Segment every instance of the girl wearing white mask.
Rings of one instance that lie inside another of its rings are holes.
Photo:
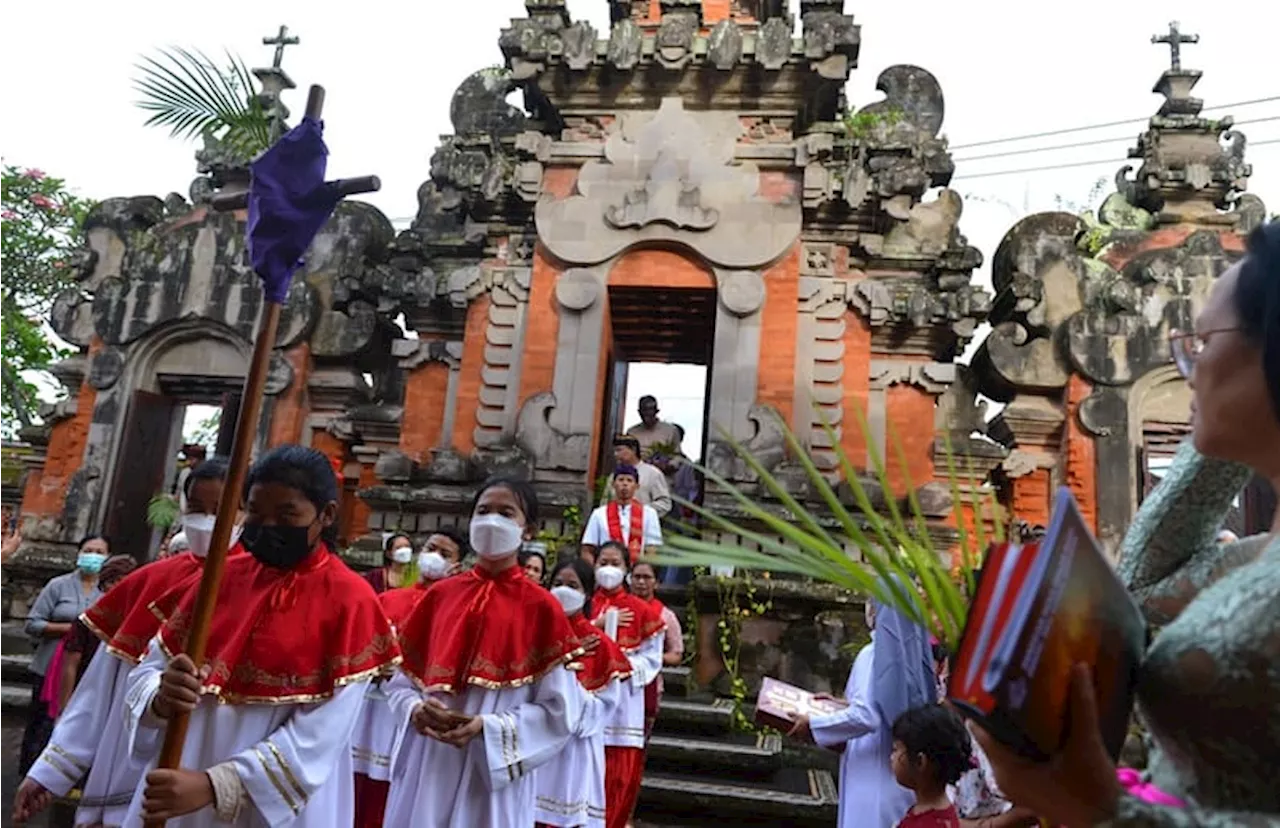
[[[368,571],[364,576],[365,580],[370,583],[376,594],[380,595],[391,589],[413,585],[414,579],[411,565],[414,559],[413,541],[407,534],[397,532],[386,537],[384,544],[384,566]]]
[[[578,683],[565,665],[584,651],[558,601],[526,577],[516,560],[521,546],[537,529],[537,497],[530,483],[498,477],[483,484],[475,499],[469,529],[470,544],[479,559],[474,569],[431,586],[407,618],[399,634],[404,652],[403,672],[388,684],[389,704],[403,726],[392,754],[391,783],[384,824],[423,826],[427,828],[528,828],[535,820],[534,770],[559,755],[577,727],[581,714]]]
[[[367,693],[351,745],[355,782],[355,828],[378,828],[383,825],[390,780],[391,752],[397,738],[400,723],[389,706],[386,693],[386,682],[378,681],[371,685]],[[398,629],[430,587],[459,570],[466,543],[453,529],[440,529],[428,537],[416,559],[416,568],[420,578],[411,586],[387,590],[377,597],[392,625]]]
[[[597,586],[592,601],[593,624],[611,634],[630,661],[632,672],[621,701],[606,724],[605,732],[607,825],[611,828],[622,828],[627,824],[638,797],[644,763],[645,735],[645,689],[661,672],[665,625],[660,616],[649,604],[628,592],[624,584],[630,565],[628,548],[611,540],[600,547],[596,557],[595,577]]]
[[[81,679],[61,715],[49,743],[20,787],[16,809],[29,815],[45,808],[55,796],[64,796],[87,770],[76,816],[76,825],[120,825],[146,765],[129,755],[125,713],[126,677],[142,658],[161,624],[150,605],[161,600],[175,600],[200,579],[226,477],[226,463],[216,459],[200,463],[186,477],[182,488],[187,511],[182,517],[183,532],[189,540],[189,550],[149,563],[128,574],[79,617],[104,645],[89,661]],[[233,535],[231,555],[244,554],[237,544],[238,531]]]
[[[628,659],[618,646],[587,620],[590,614],[590,595],[594,592],[595,578],[591,565],[579,558],[559,562],[551,574],[552,592],[563,608],[586,651],[569,666],[578,679],[582,712],[578,729],[557,760],[540,771],[536,777],[536,826],[604,828],[605,823],[605,762],[604,727],[621,701],[631,669]]]

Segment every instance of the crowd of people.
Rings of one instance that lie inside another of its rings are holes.
[[[129,571],[100,536],[84,539],[74,572],[51,580],[32,608],[27,629],[35,641],[33,712],[23,744],[23,779],[13,810],[19,824],[78,786],[78,825],[134,825],[165,819],[182,828],[220,824],[314,826],[625,826],[637,799],[649,731],[660,700],[660,668],[682,658],[674,616],[653,597],[657,574],[645,556],[663,541],[656,509],[637,495],[665,486],[643,471],[643,437],[618,437],[612,497],[592,512],[579,552],[551,559],[534,541],[540,518],[536,492],[526,481],[496,478],[479,487],[464,536],[442,529],[422,541],[396,534],[386,538],[384,568],[362,577],[333,554],[339,487],[327,457],[300,445],[276,447],[253,464],[201,665],[183,653],[226,470],[217,460],[200,463],[183,482],[186,551]],[[1102,742],[1088,665],[1077,665],[1069,688],[1065,743],[1047,762],[1034,762],[1015,754],[979,727],[966,728],[941,698],[948,657],[922,628],[888,605],[870,608],[871,641],[858,655],[838,710],[797,720],[790,736],[841,751],[840,826],[943,828],[1032,825],[1229,828],[1280,822],[1280,517],[1263,536],[1219,541],[1222,520],[1249,475],[1260,473],[1280,487],[1280,224],[1273,222],[1251,235],[1247,257],[1220,276],[1192,332],[1173,334],[1174,359],[1194,390],[1194,434],[1128,528],[1117,571],[1156,630],[1137,682],[1137,710],[1153,742],[1149,775],[1118,771]],[[157,768],[164,728],[179,715],[190,716],[178,770]]]

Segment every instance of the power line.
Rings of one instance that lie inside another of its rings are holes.
[[[975,173],[971,174],[953,176],[953,180],[983,178],[1019,174],[1025,174],[1046,171],[1103,165],[1122,164],[1122,160],[1111,158],[1088,161],[1049,165],[1036,167]],[[1250,143],[1248,147],[1257,147],[1269,145],[1280,144],[1280,138]]]
[[[1043,147],[992,153],[981,155],[957,158],[954,159],[957,163],[1028,154],[1075,148],[1101,145],[1123,141],[1131,141],[1135,139],[1132,134],[1105,139],[1101,139],[1054,145]],[[1235,122],[1233,127],[1280,120],[1280,115],[1261,118],[1249,119]]]
[[[1151,116],[1144,117],[1071,128],[1061,129],[997,139],[993,139],[966,144],[954,145],[950,149],[954,150],[971,148],[1030,139],[1087,131],[1103,128],[1133,124],[1147,121]],[[1264,98],[1256,99],[1214,106],[1205,108],[1205,111],[1234,108],[1280,100],[1280,95]]]

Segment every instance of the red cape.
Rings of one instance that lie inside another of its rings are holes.
[[[413,609],[431,586],[420,581],[412,586],[392,589],[377,595],[378,600],[388,618],[397,629],[401,627]]]
[[[630,624],[619,624],[617,643],[625,653],[634,651],[653,636],[665,631],[665,623],[659,614],[645,601],[619,587],[613,590],[597,589],[592,599],[592,620],[599,618],[608,608],[630,609],[634,616]]]
[[[571,627],[585,646],[594,639],[600,642],[568,665],[575,672],[582,687],[589,692],[594,693],[605,687],[613,680],[626,678],[631,675],[632,669],[628,658],[619,646],[591,624],[581,612],[570,619]]]
[[[561,606],[548,592],[527,578],[520,566],[512,566],[495,575],[480,567],[440,581],[427,590],[399,631],[405,672],[427,691],[459,693],[469,684],[495,690],[531,683],[581,652],[580,644]]]
[[[205,661],[213,669],[202,691],[232,704],[287,704],[316,702],[330,697],[336,688],[374,676],[390,674],[400,658],[393,631],[370,585],[321,544],[305,561],[290,571],[263,565],[250,554],[228,558],[213,615]],[[171,593],[152,603],[152,610],[166,618],[160,630],[160,642],[170,655],[184,650],[197,591],[188,588],[175,603],[172,612],[165,612]]]
[[[204,560],[187,551],[176,555],[155,561],[138,568],[122,579],[79,617],[113,655],[135,664],[141,660],[150,641],[159,629],[161,623],[149,608],[153,601],[175,590],[184,591],[200,581]],[[229,558],[244,551],[238,543],[228,553]]]

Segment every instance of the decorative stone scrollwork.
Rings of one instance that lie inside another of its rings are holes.
[[[582,312],[593,306],[599,299],[603,291],[598,275],[591,270],[583,269],[570,269],[559,276],[556,282],[555,291],[556,299],[563,308],[575,312]]]
[[[719,300],[726,310],[738,317],[746,317],[758,311],[763,305],[766,291],[763,279],[757,270],[734,270],[718,272],[718,294]]]
[[[516,442],[529,453],[538,469],[585,472],[589,468],[592,437],[590,433],[576,434],[563,434],[551,425],[549,419],[550,412],[558,405],[555,395],[550,392],[542,392],[529,397],[521,407],[516,428]]]

